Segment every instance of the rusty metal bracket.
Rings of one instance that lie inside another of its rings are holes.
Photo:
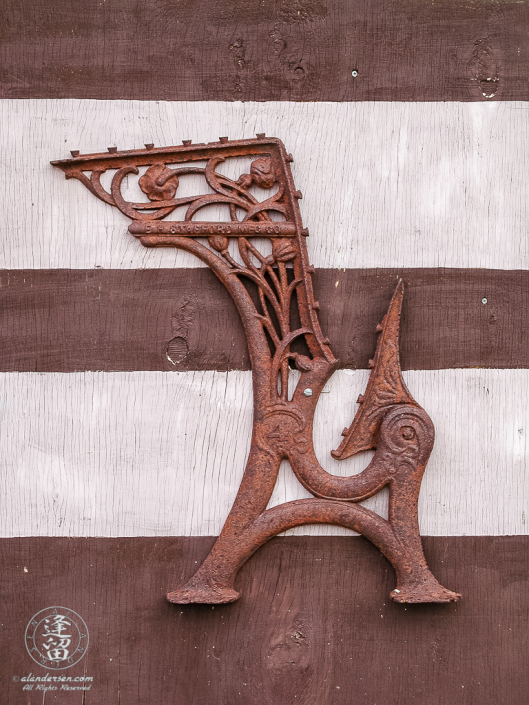
[[[417,505],[421,480],[434,443],[434,427],[428,415],[411,396],[402,379],[399,357],[399,327],[404,288],[400,281],[386,315],[378,328],[380,335],[365,396],[359,399],[360,408],[333,457],[342,460],[365,449],[376,448],[374,457],[363,472],[346,478],[327,474],[315,456],[312,439],[313,416],[321,391],[338,365],[318,320],[319,304],[315,301],[305,239],[309,234],[302,224],[299,205],[302,194],[295,189],[290,167],[292,160],[280,140],[260,134],[254,139],[192,145],[188,140],[182,146],[126,151],[109,148],[108,153],[83,155],[73,151],[71,159],[52,162],[70,178],[79,179],[94,195],[132,219],[129,230],[145,247],[176,247],[194,254],[211,268],[232,296],[244,325],[252,366],[254,404],[251,448],[237,497],[213,549],[189,582],[166,595],[172,603],[229,603],[240,597],[234,586],[236,574],[249,557],[266,541],[289,528],[306,524],[325,523],[347,527],[369,538],[391,562],[396,571],[397,585],[390,595],[397,603],[446,602],[458,600],[460,595],[441,586],[427,567],[419,533]],[[267,510],[282,460],[287,460],[300,482],[315,498],[290,502]],[[388,487],[390,517],[386,520],[357,503]],[[144,199],[133,203],[122,192],[124,177],[135,174]],[[226,175],[226,168],[236,157],[249,159],[247,172],[234,179]],[[198,178],[202,184],[198,194],[177,197],[180,181]],[[200,219],[202,209],[215,205],[224,216],[223,222]],[[288,392],[294,366],[301,373],[294,389]],[[180,207],[185,210],[181,220],[166,219]],[[111,171],[109,191],[102,185],[101,176]],[[256,196],[268,192],[263,201]]]

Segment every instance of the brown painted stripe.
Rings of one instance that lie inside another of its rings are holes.
[[[0,65],[1,96],[9,98],[90,98],[101,99],[261,101],[265,100],[326,101],[380,100],[387,101],[464,101],[487,100],[489,95],[502,100],[529,100],[527,69],[529,61],[529,5],[525,2],[470,2],[463,0],[444,2],[418,2],[414,0],[315,0],[221,3],[211,0],[180,2],[125,0],[103,3],[98,0],[73,0],[63,3],[47,0],[23,3],[18,0],[4,0]]]
[[[208,269],[109,270],[16,270],[0,272],[0,371],[49,371],[218,370],[249,369],[249,359],[242,326],[234,306],[225,289]],[[529,368],[529,271],[444,269],[376,270],[317,270],[314,275],[315,291],[321,306],[321,324],[344,368],[366,368],[376,345],[375,326],[384,314],[399,275],[404,277],[406,288],[401,340],[403,369],[437,369],[466,367]]]
[[[182,702],[186,705],[281,705],[299,702],[305,705],[365,705],[402,703],[406,705],[521,705],[526,702],[529,682],[527,615],[529,608],[529,536],[499,537],[423,538],[429,564],[441,583],[464,593],[458,604],[409,606],[394,604],[387,595],[394,586],[394,571],[374,546],[362,538],[276,538],[259,550],[242,570],[237,582],[243,597],[236,603],[224,606],[168,605],[163,595],[191,575],[212,545],[212,538],[158,538],[101,539],[21,538],[0,540],[2,578],[0,668],[3,684],[2,701],[10,704],[41,705],[42,692],[23,692],[20,677],[47,673],[29,658],[24,645],[24,629],[34,614],[53,604],[73,609],[85,620],[91,637],[87,654],[78,665],[49,675],[92,676],[95,680],[85,699],[61,692],[46,694],[46,703],[157,705]]]

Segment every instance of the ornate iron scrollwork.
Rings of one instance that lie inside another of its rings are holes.
[[[209,266],[228,290],[237,306],[245,329],[252,366],[254,403],[253,432],[249,457],[235,502],[210,554],[189,581],[166,596],[173,603],[228,603],[240,597],[233,584],[238,570],[263,543],[291,527],[315,523],[328,523],[347,527],[369,538],[394,565],[398,582],[390,597],[397,602],[449,602],[461,596],[441,586],[427,567],[419,534],[417,504],[421,480],[435,440],[432,420],[413,398],[402,380],[399,358],[399,327],[404,288],[400,281],[379,330],[380,334],[367,389],[352,424],[333,456],[341,461],[362,450],[377,449],[365,471],[351,477],[337,477],[323,470],[313,450],[312,429],[316,405],[324,386],[338,366],[328,340],[321,331],[305,241],[309,231],[303,228],[298,202],[303,196],[295,189],[289,163],[293,161],[280,140],[259,135],[256,139],[193,145],[188,140],[178,147],[126,151],[84,155],[75,152],[72,159],[54,162],[68,177],[80,180],[97,198],[116,207],[133,221],[128,230],[147,247],[176,247],[192,253]],[[289,502],[267,510],[282,459],[287,460],[299,481],[315,498]],[[389,486],[389,516],[387,520],[357,503]],[[233,180],[219,170],[225,162],[240,157],[251,157],[250,171]],[[202,177],[205,192],[177,198],[181,180],[189,174]],[[132,203],[121,193],[125,177],[133,174],[138,176],[138,185],[147,200]],[[223,222],[199,220],[203,208],[213,205],[225,210]],[[109,192],[100,183],[103,173],[114,170]],[[294,389],[289,394],[289,376],[294,366],[300,374]],[[167,219],[178,207],[186,207],[182,220]],[[257,200],[254,187],[273,192],[263,200]],[[259,248],[264,238],[272,243],[266,255]]]

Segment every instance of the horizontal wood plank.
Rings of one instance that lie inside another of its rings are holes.
[[[13,539],[0,541],[2,575],[0,668],[5,703],[43,704],[43,692],[22,690],[24,677],[51,675],[94,678],[86,693],[47,692],[45,704],[65,705],[69,703],[146,705],[181,704],[191,705],[280,705],[300,702],[306,705],[351,705],[401,702],[408,705],[471,705],[524,704],[528,674],[526,617],[529,607],[526,578],[529,567],[529,537],[424,538],[427,560],[440,582],[464,594],[461,603],[442,605],[398,605],[387,598],[395,580],[393,570],[376,548],[363,538],[276,538],[261,548],[241,570],[237,584],[243,595],[236,603],[223,606],[169,605],[163,595],[189,577],[211,547],[212,538],[151,539]],[[24,646],[24,629],[35,613],[54,604],[75,610],[85,620],[91,638],[86,655],[77,665],[65,671],[47,671],[32,661]]]
[[[220,281],[208,269],[174,269],[138,270],[22,270],[0,271],[0,371],[68,372],[90,370],[117,371],[152,370],[248,370],[250,366],[243,328],[234,304]],[[321,306],[320,322],[342,367],[367,369],[376,345],[375,327],[386,311],[399,276],[406,284],[401,340],[402,369],[435,369],[468,367],[529,368],[529,271],[437,269],[345,270],[318,269],[313,277],[315,292]]]
[[[192,3],[168,3],[161,0],[122,0],[119,4],[80,0],[59,4],[50,0],[37,0],[29,6],[14,0],[4,0],[0,84],[4,98],[92,98],[96,99],[258,101],[280,100],[289,101],[481,101],[497,97],[508,100],[529,98],[526,68],[529,61],[529,14],[526,2],[467,2],[463,0],[427,3],[410,0],[363,0],[353,3],[343,0],[282,1],[218,3],[213,0],[197,0]]]
[[[199,142],[217,140],[220,134],[236,139],[264,132],[281,139],[295,160],[292,166],[296,188],[302,190],[301,214],[310,234],[307,243],[312,265],[323,268],[434,267],[529,269],[529,200],[522,196],[529,160],[529,103],[289,103],[170,103],[84,100],[54,101],[5,100],[0,102],[0,139],[3,146],[0,175],[5,186],[0,233],[3,269],[51,268],[147,268],[197,267],[196,259],[171,247],[148,251],[126,231],[130,221],[116,209],[96,199],[79,181],[66,181],[63,174],[48,162],[70,156],[68,151],[99,152],[115,144],[121,149],[137,148],[148,142],[160,146],[179,145],[184,138]],[[233,178],[248,170],[249,159],[233,165]],[[126,188],[133,192],[134,179],[127,177]]]
[[[0,375],[2,424],[0,452],[3,467],[0,536],[218,536],[239,488],[250,444],[252,420],[251,374],[247,372],[158,372],[86,373],[4,373]],[[529,370],[468,370],[411,371],[403,373],[411,393],[430,415],[436,428],[436,443],[423,480],[419,503],[420,531],[426,535],[504,535],[529,533],[526,517],[529,477],[526,447],[529,428]],[[369,372],[345,370],[334,373],[320,398],[314,420],[314,445],[317,457],[326,471],[341,476],[354,474],[365,468],[372,454],[368,452],[339,463],[329,455],[340,443],[342,429],[353,421],[358,394],[364,392]],[[269,506],[310,496],[284,462]],[[349,530],[328,526],[309,526],[291,530],[298,534],[326,535],[349,534]],[[385,516],[387,499],[383,491],[364,504]]]

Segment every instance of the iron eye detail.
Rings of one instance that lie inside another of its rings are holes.
[[[403,439],[408,441],[413,439],[416,435],[416,433],[414,429],[410,426],[404,426],[401,430],[401,435]]]

